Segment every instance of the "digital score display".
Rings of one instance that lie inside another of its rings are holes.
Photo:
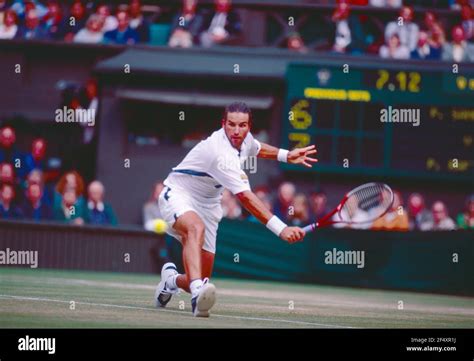
[[[367,87],[379,90],[385,90],[418,93],[422,92],[422,76],[420,72],[410,71],[398,71],[379,70],[375,71],[364,72],[364,83]]]
[[[283,120],[283,144],[289,148],[300,147],[315,144],[318,149],[318,171],[332,173],[365,174],[447,179],[472,182],[474,178],[474,75],[453,74],[441,72],[413,71],[394,69],[353,69],[347,74],[340,69],[306,65],[291,65],[287,74],[288,92]],[[290,165],[284,164],[285,169],[298,170]]]

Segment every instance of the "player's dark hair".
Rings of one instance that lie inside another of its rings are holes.
[[[225,108],[223,119],[226,122],[228,113],[232,113],[237,112],[247,114],[249,115],[249,123],[251,124],[253,120],[252,110],[248,107],[246,103],[242,102],[233,102]]]

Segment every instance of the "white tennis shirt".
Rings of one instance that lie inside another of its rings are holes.
[[[247,176],[242,167],[248,157],[257,156],[261,148],[261,144],[249,132],[243,142],[240,151],[233,147],[226,135],[224,129],[222,128],[213,133],[206,139],[197,144],[186,156],[172,171],[163,183],[170,188],[177,188],[200,200],[207,202],[219,202],[224,188],[235,194],[245,191],[250,190],[250,185]]]

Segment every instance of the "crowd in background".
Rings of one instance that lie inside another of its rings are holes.
[[[117,225],[117,219],[111,206],[104,200],[105,192],[104,185],[98,180],[93,180],[87,186],[79,172],[72,170],[61,174],[48,156],[48,142],[42,138],[37,138],[32,141],[30,149],[19,149],[15,129],[10,126],[3,126],[0,130],[0,219],[14,220],[23,219],[34,221],[55,221],[80,225],[86,224],[99,225]]]
[[[351,15],[349,2],[341,1],[331,18],[336,24],[336,36],[333,51],[343,53],[378,53],[382,58],[397,59],[430,59],[460,62],[469,61],[474,61],[474,14],[472,6],[466,1],[462,0],[458,2],[460,10],[457,24],[450,28],[431,11],[426,11],[422,16],[423,20],[418,23],[414,20],[415,16],[413,8],[408,6],[402,6],[397,17],[386,25],[381,44],[377,35],[370,32],[367,28],[366,19],[358,15]]]
[[[43,2],[35,0],[16,0],[9,6],[6,1],[0,0],[0,12],[4,13],[0,20],[0,39],[25,39],[48,40],[60,40],[68,42],[89,43],[103,43],[132,44],[148,41],[149,27],[147,20],[142,14],[140,0],[131,0],[129,4],[120,6],[112,11],[111,7],[104,3],[75,1],[67,8],[62,1],[50,0]]]
[[[451,218],[446,204],[437,199],[431,206],[427,207],[423,196],[417,192],[409,195],[406,208],[400,191],[394,191],[394,201],[390,210],[382,217],[371,223],[363,223],[351,228],[364,229],[401,231],[416,230],[422,231],[466,229],[474,229],[474,193],[468,197],[464,206],[464,211],[458,214],[455,220]],[[308,197],[305,193],[297,193],[295,184],[288,182],[282,182],[278,188],[277,194],[273,195],[269,188],[265,186],[256,186],[253,191],[266,207],[286,223],[295,226],[305,226],[321,218],[330,212],[337,204],[329,205],[325,191],[311,192]],[[241,206],[236,197],[225,189],[222,199],[223,214],[225,218],[258,222],[258,220]],[[159,182],[154,185],[150,199],[143,207],[143,220],[144,224],[153,219],[161,218],[158,206],[158,197],[163,188],[163,184]],[[350,228],[352,226],[335,224],[334,227],[343,227]],[[336,213],[333,221],[338,221]]]
[[[327,50],[337,53],[356,54],[379,54],[382,58],[399,59],[439,59],[458,62],[474,61],[474,14],[472,4],[467,0],[451,0],[451,8],[457,15],[455,24],[448,24],[447,19],[439,19],[433,11],[427,11],[422,14],[415,14],[412,6],[403,6],[402,0],[338,0],[330,20],[331,24],[322,23],[318,26],[332,29],[331,48]],[[103,44],[126,44],[149,43],[153,32],[151,28],[160,14],[144,13],[141,0],[130,0],[128,4],[112,5],[103,2],[74,0],[69,7],[56,0],[16,0],[12,1],[0,0],[0,39],[21,39],[60,40],[68,42]],[[167,26],[165,43],[172,47],[212,46],[218,44],[234,45],[239,44],[242,31],[242,22],[238,12],[233,9],[231,0],[215,0],[214,9],[202,8],[197,0],[183,0],[182,6]],[[386,24],[384,32],[374,24],[375,16],[352,12],[352,5],[373,7],[400,8],[399,12],[393,20]],[[309,51],[309,47],[318,39],[304,39],[303,35],[289,25],[284,46],[291,50],[304,53]]]
[[[42,2],[37,0],[14,0],[12,4],[4,0],[0,0],[0,39],[17,39],[60,40],[68,42],[99,44],[115,44],[130,45],[138,43],[148,43],[150,39],[150,27],[157,14],[144,15],[141,0],[130,0],[128,4],[113,6],[106,3],[76,0],[68,7],[56,0],[50,0]],[[229,0],[216,0],[214,11],[202,11],[197,9],[197,0],[185,0],[181,11],[173,18],[169,31],[168,44],[173,47],[189,47],[193,45],[210,46],[232,40],[232,37],[240,32],[241,23],[237,13],[233,11]]]

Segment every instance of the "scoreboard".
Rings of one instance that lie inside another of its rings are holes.
[[[302,63],[289,65],[286,76],[288,89],[283,118],[283,145],[290,149],[315,144],[318,150],[318,162],[316,167],[308,169],[282,163],[283,169],[338,174],[371,175],[450,180],[464,182],[474,182],[474,70],[470,73],[430,70],[406,70],[401,68],[328,66]]]

